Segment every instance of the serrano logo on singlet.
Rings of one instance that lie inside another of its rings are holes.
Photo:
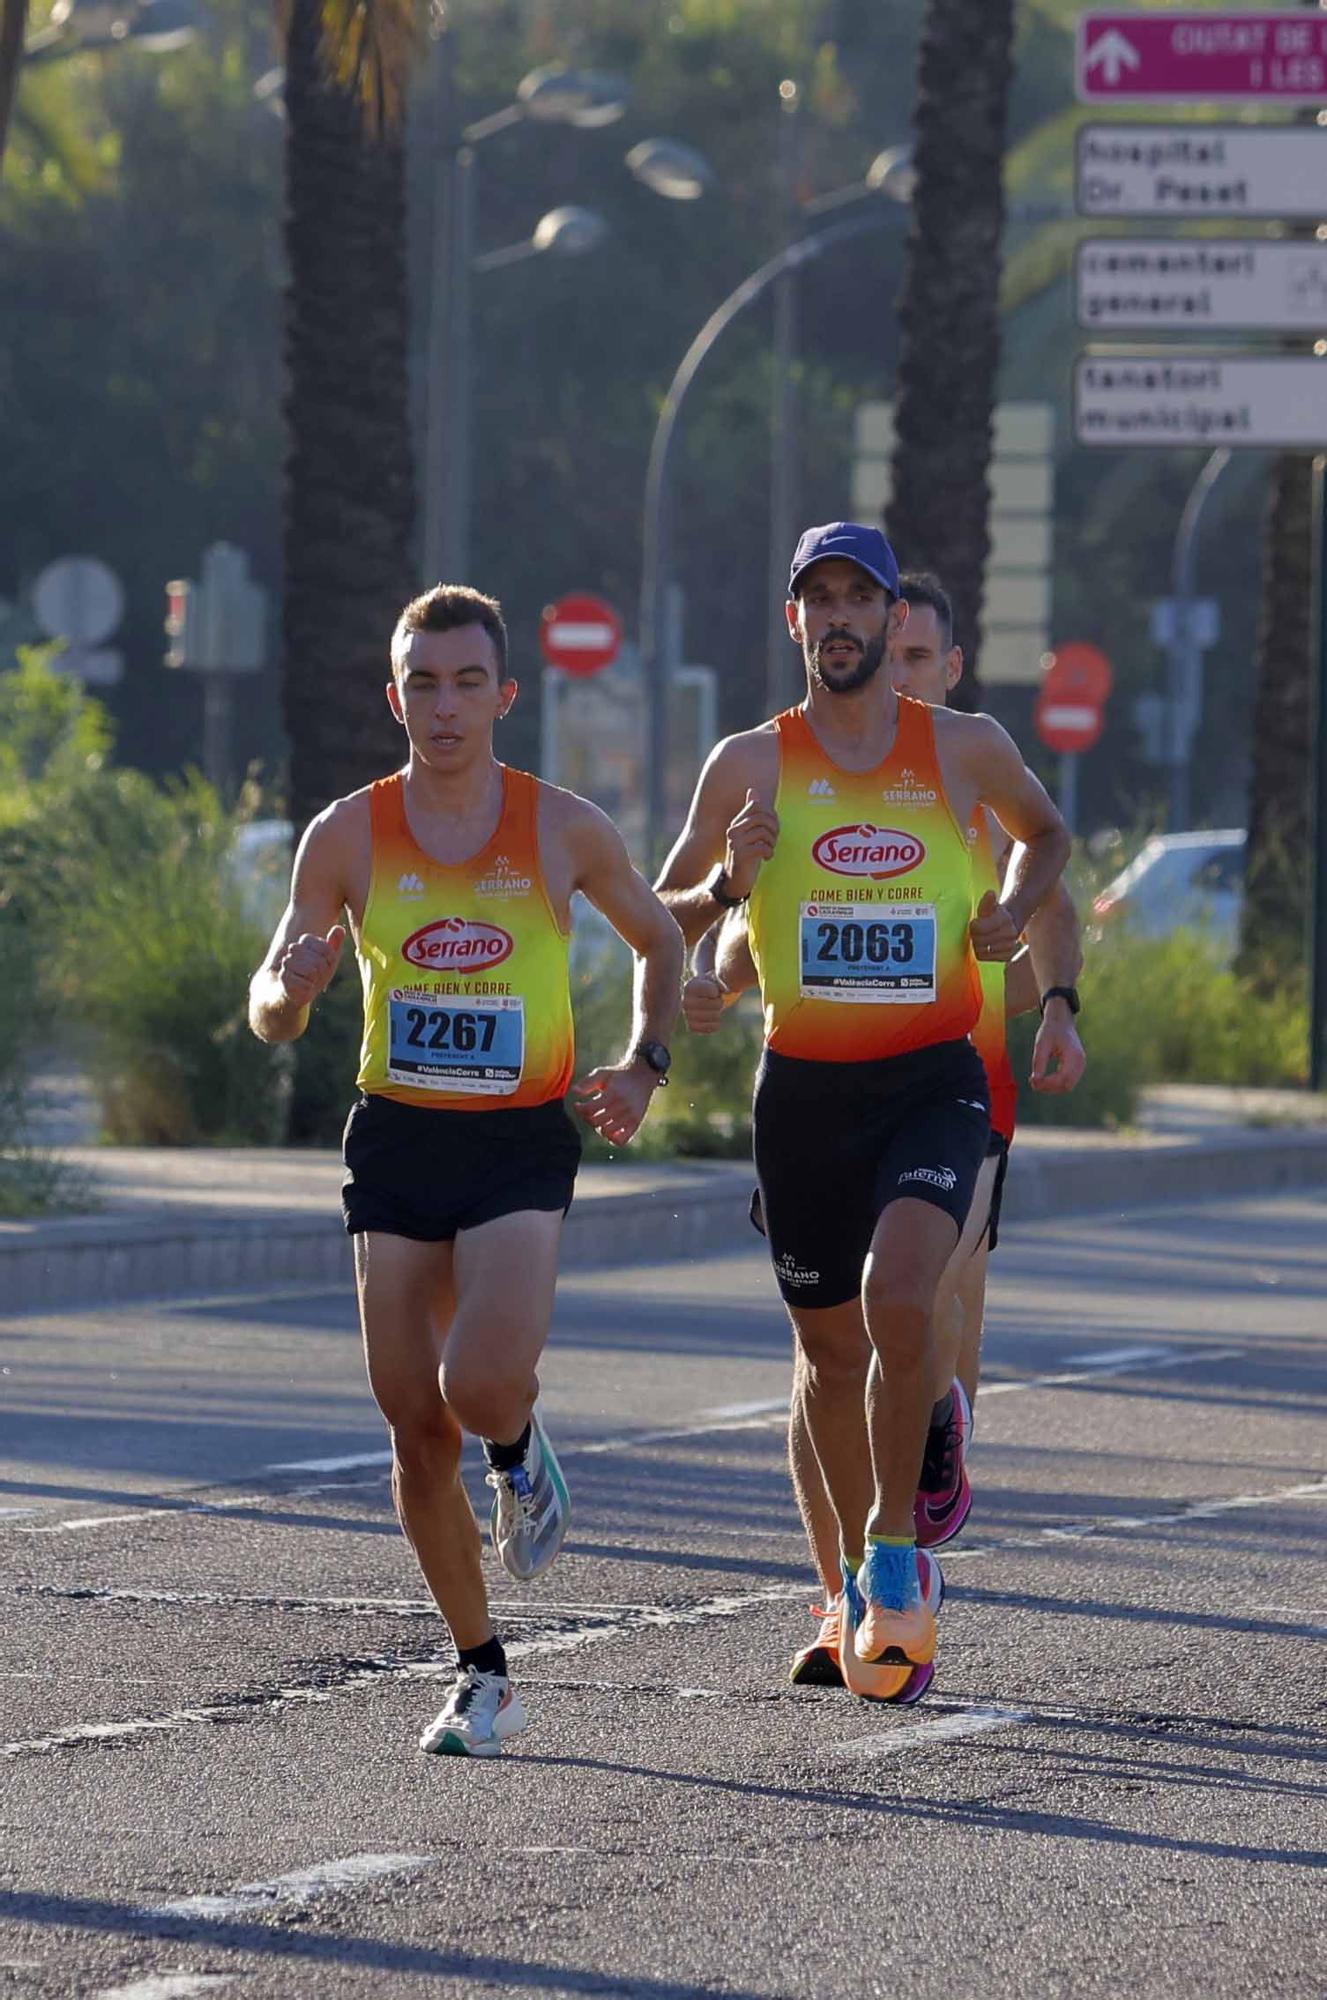
[[[813,845],[812,856],[821,867],[837,874],[881,880],[911,872],[925,860],[926,850],[922,841],[903,831],[863,823],[859,825],[839,827],[824,834]]]
[[[459,917],[448,917],[428,924],[407,938],[401,948],[402,956],[411,964],[425,968],[464,972],[491,968],[508,958],[514,949],[514,940],[506,930],[482,921]]]

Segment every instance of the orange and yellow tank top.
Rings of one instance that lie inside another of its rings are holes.
[[[967,1035],[979,1017],[981,990],[968,930],[974,903],[970,847],[943,794],[930,709],[901,696],[895,744],[885,762],[869,773],[846,772],[828,758],[800,707],[775,718],[781,766],[776,801],[780,830],[774,853],[761,867],[749,904],[749,929],[764,1004],[766,1042],[777,1053],[817,1061],[848,1062],[889,1057]]]
[[[528,774],[503,766],[503,805],[495,833],[477,854],[460,864],[442,864],[423,851],[410,832],[401,772],[371,787],[372,865],[358,951],[364,998],[364,1030],[358,1083],[362,1091],[429,1108],[474,1111],[534,1106],[564,1096],[572,1077],[574,1041],[569,979],[569,938],[558,923],[541,871],[538,841],[539,781]]]
[[[992,1129],[1008,1140],[1012,1140],[1016,1123],[1018,1089],[1007,1047],[1006,966],[1003,962],[977,961],[982,993],[982,1009],[971,1036],[986,1069],[990,1094]],[[999,895],[1001,886],[997,871],[991,819],[985,809],[979,806],[972,825],[973,894],[977,904],[989,889]]]

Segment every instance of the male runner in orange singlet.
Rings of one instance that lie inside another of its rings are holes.
[[[1081,957],[1079,919],[1062,881],[1027,926],[1030,947],[1007,966],[993,960],[980,963],[984,1005],[971,1037],[985,1065],[991,1098],[992,1141],[973,1195],[974,1211],[988,1213],[987,1227],[955,1277],[954,1297],[938,1303],[937,1391],[913,1514],[919,1546],[938,1547],[958,1534],[970,1509],[971,1491],[965,1463],[977,1390],[988,1253],[997,1243],[1001,1191],[1017,1110],[1017,1087],[1007,1050],[1006,1015],[1041,1006],[1042,1018],[1033,1052],[1030,1079],[1035,1090],[1060,1093],[1076,1087],[1086,1060],[1073,1022]],[[790,1676],[796,1684],[842,1686],[840,1648],[842,1619],[836,1522],[805,1421],[806,1370],[799,1349],[791,1405],[788,1455],[797,1499],[826,1597],[816,1639],[796,1653]],[[940,707],[961,677],[964,657],[954,642],[951,602],[936,577],[912,571],[899,578],[909,617],[890,647],[888,665],[896,691]],[[683,1011],[693,1032],[714,1033],[725,1009],[756,981],[743,908],[737,908],[705,935],[694,955],[696,974],[684,990]],[[970,830],[976,895],[997,889],[1007,870],[1011,844],[982,808]],[[759,1195],[753,1201],[753,1220],[758,1220]]]
[[[939,1564],[917,1549],[913,1510],[934,1396],[937,1298],[954,1257],[969,1255],[987,1215],[969,1216],[991,1129],[986,1075],[968,1037],[981,1008],[978,961],[1009,959],[1030,916],[1054,887],[1069,852],[1059,815],[1007,736],[990,718],[938,711],[896,695],[881,664],[906,619],[894,554],[877,529],[835,522],[802,535],[791,569],[787,622],[807,664],[807,699],[797,708],[719,745],[703,771],[686,825],[660,877],[660,894],[694,944],[724,908],[746,903],[767,1031],[753,1111],[756,1163],[772,1260],[806,1365],[808,1425],[837,1519],[842,1562],[843,1673],[851,1690],[872,1699],[910,1702],[926,1690],[933,1672]],[[1003,900],[975,897],[967,831],[978,804],[988,803],[1025,848]],[[863,1426],[860,1353],[863,1314],[872,1347]]]
[[[618,832],[596,806],[497,761],[492,732],[517,697],[498,603],[470,588],[441,585],[404,608],[392,640],[388,700],[410,743],[405,768],[329,806],[308,828],[296,859],[290,902],[250,990],[250,1025],[267,1042],[295,1040],[335,970],[349,923],[359,960],[366,1016],[356,1099],[345,1132],[344,1216],[352,1237],[369,1383],[390,1428],[397,1514],[458,1650],[458,1673],[444,1708],[420,1740],[425,1751],[492,1756],[527,1720],[489,1616],[477,1527],[459,1472],[464,1431],[482,1438],[493,1490],[492,1537],[503,1564],[521,1581],[543,1573],[558,1551],[570,1516],[566,1485],[535,1408],[538,1366],[552,1312],[561,1224],[571,1201],[581,1144],[563,1106],[570,1085],[585,1121],[616,1145],[631,1140],[669,1067],[667,1039],[676,1017],[684,950],[677,926],[633,867]],[[571,895],[578,890],[597,906],[636,954],[636,998],[628,1054],[575,1085],[568,961]]]

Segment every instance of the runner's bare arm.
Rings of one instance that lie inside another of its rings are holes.
[[[254,1034],[268,1044],[291,1042],[304,1033],[311,1005],[332,981],[347,933],[343,919],[347,900],[345,801],[341,801],[309,824],[294,863],[290,899],[264,960],[252,978],[249,991],[249,1024]]]
[[[726,912],[724,918],[707,931],[692,955],[693,975],[684,988],[681,1005],[688,1028],[693,1033],[713,1033],[720,1025],[724,1011],[740,997],[741,993],[756,984],[756,969],[751,955],[745,909]]]
[[[685,827],[667,858],[656,885],[661,899],[677,921],[689,946],[697,944],[723,907],[704,884],[718,863],[723,862],[733,896],[749,896],[761,862],[772,854],[779,827],[772,803],[777,783],[777,743],[770,731],[753,731],[721,742],[710,756],[700,776]]]
[[[951,718],[962,725],[963,736],[955,743],[979,797],[1021,845],[998,902],[992,892],[984,898],[971,927],[974,948],[987,959],[1011,959],[1030,919],[1050,895],[1070,855],[1070,838],[1054,805],[1005,730],[988,715]]]
[[[573,884],[598,908],[635,954],[633,1013],[628,1051],[619,1063],[600,1067],[573,1086],[578,1109],[587,1122],[614,1144],[625,1144],[637,1131],[660,1080],[656,1070],[633,1052],[644,1042],[668,1043],[676,1022],[685,957],[683,938],[673,918],[633,865],[616,827],[597,809],[580,800],[566,823],[566,836],[574,865]]]
[[[1027,925],[1029,981],[1034,990],[1028,1009],[1040,1005],[1042,995],[1056,987],[1075,987],[1082,969],[1081,924],[1072,898],[1062,880]],[[1062,1095],[1075,1089],[1086,1068],[1086,1055],[1068,1001],[1056,996],[1045,1005],[1034,1045],[1030,1076],[1033,1089]],[[1017,860],[1017,847],[1010,856],[1011,871]]]

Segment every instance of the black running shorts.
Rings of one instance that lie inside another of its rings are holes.
[[[859,1293],[870,1242],[882,1211],[896,1199],[915,1198],[942,1208],[962,1231],[990,1136],[986,1070],[966,1038],[874,1062],[827,1063],[791,1058],[766,1050],[757,1074],[753,1114],[754,1152],[764,1222],[780,1292],[790,1305],[820,1308],[841,1304]]]
[[[344,1133],[342,1207],[349,1233],[381,1232],[423,1241],[440,1241],[503,1216],[524,1211],[565,1212],[570,1207],[582,1143],[561,1099],[533,1107],[463,1112],[416,1106],[378,1095],[361,1095],[351,1109]]]

